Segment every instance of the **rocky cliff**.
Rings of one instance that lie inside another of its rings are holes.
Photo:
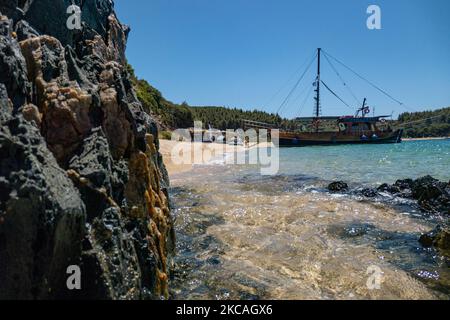
[[[125,48],[129,29],[118,21],[112,0],[0,0],[0,299],[154,299],[168,296],[168,272],[174,247],[174,235],[167,194],[168,178],[158,150],[157,130],[153,120],[144,111],[133,90],[125,64]],[[67,268],[73,264],[81,269],[81,290],[69,290],[67,286]],[[67,9],[73,3],[81,9],[81,28],[70,30],[66,24],[68,18]]]

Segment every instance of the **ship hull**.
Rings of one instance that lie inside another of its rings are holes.
[[[284,147],[324,146],[350,144],[388,144],[401,143],[402,139],[403,129],[391,132],[372,132],[366,136],[345,134],[334,132],[304,133],[288,133],[280,132],[279,137],[279,146]]]

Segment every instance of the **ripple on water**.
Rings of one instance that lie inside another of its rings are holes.
[[[418,299],[449,298],[450,277],[448,261],[439,256],[435,250],[422,248],[417,241],[421,233],[429,231],[434,226],[409,203],[386,196],[370,200],[350,194],[331,195],[325,192],[326,181],[312,177],[297,175],[282,175],[274,177],[260,177],[251,169],[237,171],[223,166],[220,171],[210,167],[197,169],[196,173],[186,173],[172,178],[172,200],[175,207],[178,256],[174,258],[175,270],[171,285],[173,297],[179,299]],[[383,272],[381,290],[369,290],[367,286],[367,267],[377,265]],[[204,179],[213,175],[214,179]]]

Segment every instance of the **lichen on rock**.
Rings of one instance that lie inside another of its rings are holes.
[[[126,68],[125,49],[129,28],[119,22],[114,12],[113,0],[74,1],[82,8],[83,30],[68,30],[65,25],[66,9],[72,2],[65,0],[0,1],[0,27],[0,181],[0,298],[13,299],[61,299],[72,298],[95,299],[145,299],[168,298],[168,276],[175,239],[167,192],[168,178],[158,148],[156,125],[137,99]],[[66,269],[70,263],[81,267],[83,291],[69,291],[66,286]]]

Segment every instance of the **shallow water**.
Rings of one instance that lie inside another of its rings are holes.
[[[315,147],[282,149],[280,156],[280,174],[307,174],[329,180],[341,180],[372,185],[384,183],[394,183],[397,179],[408,178],[417,178],[425,175],[429,175],[444,181],[450,180],[450,139],[445,140],[415,141],[404,142],[400,144],[366,145],[348,145],[324,147]]]
[[[364,156],[360,154],[361,146],[283,149],[281,153],[281,171],[277,176],[262,177],[255,166],[211,166],[197,167],[194,171],[173,176],[171,193],[176,220],[177,246],[178,253],[175,259],[174,275],[171,280],[172,296],[176,299],[448,299],[450,295],[450,264],[433,249],[423,249],[417,241],[421,234],[432,229],[441,218],[423,215],[412,201],[384,195],[374,199],[366,199],[355,194],[330,194],[324,189],[329,181],[337,178],[353,182],[355,187],[361,184],[373,186],[382,182],[392,182],[396,179],[431,174],[442,179],[448,179],[449,157],[448,142],[432,142],[432,147],[425,142],[405,142],[398,152],[411,158],[408,164],[414,168],[395,170],[393,164],[379,164],[376,159],[387,157],[397,162],[400,156],[392,150],[393,146],[365,146]],[[374,268],[380,271],[379,289],[373,288],[373,277],[367,272]],[[353,153],[352,159],[358,168],[354,171],[342,155]],[[425,148],[435,151],[434,156],[424,155],[419,151]],[[365,158],[378,164],[361,168]],[[418,155],[414,162],[412,154]],[[426,170],[425,160],[430,169]]]

